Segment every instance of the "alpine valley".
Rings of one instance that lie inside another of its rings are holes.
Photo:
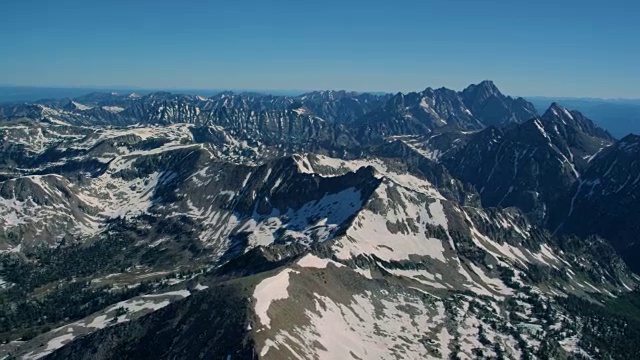
[[[541,114],[526,99],[504,96],[490,80],[458,91],[443,88],[396,95],[322,91],[293,96],[224,92],[209,98],[160,92],[145,94],[94,93],[75,98],[0,105],[0,358],[23,359],[639,359],[640,352],[640,262],[640,136],[630,135],[618,140],[578,112],[553,104]]]

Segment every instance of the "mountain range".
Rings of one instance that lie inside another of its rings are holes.
[[[506,96],[489,80],[458,91],[442,88],[404,94],[375,94],[340,91],[317,91],[295,96],[224,92],[210,97],[162,92],[144,94],[92,93],[78,97],[0,105],[0,341],[0,356],[25,359],[168,358],[254,359],[561,358],[634,358],[640,356],[640,340],[639,246],[636,242],[640,204],[640,137],[632,134],[618,140],[579,112],[554,103],[540,114],[528,100]]]

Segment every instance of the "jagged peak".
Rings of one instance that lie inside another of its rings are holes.
[[[473,93],[476,96],[483,94],[485,95],[498,96],[504,96],[492,80],[485,80],[477,84],[472,84],[463,90],[463,93],[469,94]]]
[[[429,87],[425,88],[422,92],[422,94],[425,94],[434,93],[435,91],[432,87]]]
[[[640,149],[640,135],[634,134],[628,134],[628,135],[621,139],[618,144],[618,148],[625,151],[630,152],[638,152]]]
[[[622,138],[620,142],[640,142],[640,135],[632,133],[629,134]]]
[[[576,111],[570,111],[558,103],[554,101],[545,112],[542,117],[544,118],[548,118],[553,116],[561,118],[574,120],[574,112],[579,113]]]
[[[541,122],[547,122],[552,124],[572,127],[586,133],[591,136],[597,137],[611,142],[614,138],[606,131],[599,127],[590,119],[586,117],[580,112],[576,110],[569,110],[563,106],[554,101],[540,118]]]
[[[221,97],[219,98],[229,97],[237,95],[235,92],[231,91],[223,91],[213,96],[216,97]]]
[[[573,124],[579,126],[587,125],[591,127],[596,127],[592,120],[591,120],[586,117],[580,112],[576,110],[570,110],[560,104],[556,102],[553,102],[540,118],[543,121],[559,121],[566,125],[567,124]]]
[[[452,99],[459,96],[459,94],[455,91],[445,87],[442,87],[435,89],[431,87],[427,87],[426,89],[419,93],[423,96],[432,97],[438,96],[441,97],[448,97]]]
[[[158,91],[147,94],[143,97],[146,99],[161,99],[172,98],[180,96],[181,95],[174,94],[170,92],[164,91]],[[140,96],[134,93],[131,94],[127,96],[130,98],[140,98]]]
[[[353,91],[341,90],[320,90],[318,91],[314,91],[306,93],[300,96],[301,99],[306,100],[319,100],[317,99],[333,101],[338,100],[345,98],[355,97],[359,95],[359,93]]]
[[[478,86],[485,89],[498,90],[497,86],[495,84],[492,80],[484,80],[478,84]]]

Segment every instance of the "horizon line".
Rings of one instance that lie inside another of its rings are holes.
[[[133,91],[155,92],[162,91],[171,92],[190,91],[188,92],[203,91],[214,92],[218,93],[230,91],[239,93],[246,92],[252,92],[283,96],[294,94],[299,95],[312,92],[321,91],[342,91],[363,94],[396,94],[400,93],[405,94],[415,92],[419,92],[432,87],[428,86],[422,90],[402,91],[384,91],[374,90],[360,91],[344,89],[276,89],[254,88],[200,88],[178,87],[150,87],[126,85],[52,85],[29,85],[7,84],[0,84],[0,88],[22,88],[45,89],[90,90]],[[532,99],[567,100],[590,100],[613,101],[640,101],[640,97],[604,97],[582,96],[552,95],[514,95],[502,93],[506,96],[528,98]],[[439,88],[449,88],[444,86],[440,86]],[[477,84],[471,83],[468,86]],[[460,90],[450,89],[456,91],[462,91]],[[490,80],[482,80],[485,81],[494,81]]]

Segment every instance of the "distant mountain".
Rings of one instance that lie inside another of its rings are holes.
[[[33,102],[42,99],[48,99],[71,98],[82,96],[82,95],[99,90],[90,88],[67,88],[45,87],[15,86],[3,85],[0,88],[0,103],[16,103]]]
[[[502,94],[492,82],[485,81],[477,85],[472,85],[460,93],[445,88],[435,89],[428,88],[420,93],[397,94],[389,100],[385,106],[368,114],[360,119],[361,133],[368,138],[382,137],[396,135],[425,135],[435,131],[468,130],[477,130],[496,124],[520,123],[535,117],[537,113],[531,104],[522,99],[513,99]]]
[[[253,138],[271,142],[286,140],[295,142],[297,146],[306,141],[330,143],[335,150],[373,140],[380,141],[390,135],[424,135],[434,131],[463,130],[479,130],[491,124],[521,123],[536,115],[532,105],[521,99],[513,99],[502,94],[491,81],[486,81],[459,92],[443,88],[434,90],[429,88],[419,93],[388,95],[361,94],[342,91],[325,91],[308,93],[296,97],[246,93],[239,94],[224,92],[207,98],[198,95],[174,94],[167,92],[155,92],[147,94],[93,93],[73,99],[40,100],[36,106],[10,105],[0,106],[0,118],[15,119],[22,117],[36,118],[73,125],[116,125],[185,123],[231,127]]]
[[[334,122],[348,124],[352,123],[366,114],[374,110],[379,108],[391,98],[390,94],[377,95],[366,93],[357,93],[341,91],[318,91],[301,95],[298,100],[301,105],[301,109],[305,109],[321,118]]]
[[[586,166],[590,157],[613,142],[612,137],[578,112],[569,111],[555,103],[539,118],[534,118],[523,123],[503,128],[492,127],[469,136],[465,140],[467,144],[443,156],[441,160],[449,168],[453,175],[476,186],[485,206],[516,206],[529,215],[531,219],[541,224],[548,220],[549,212],[559,198],[575,183]],[[440,144],[443,153],[448,145]]]
[[[595,121],[597,125],[605,129],[617,138],[621,138],[631,133],[640,134],[640,100],[611,100],[605,99],[555,98],[533,97],[526,97],[540,111],[548,107],[550,103],[557,102],[568,108],[576,109]]]
[[[503,125],[511,123],[521,123],[538,115],[534,105],[522,98],[512,98],[501,93],[492,81],[487,80],[475,85],[471,85],[462,91],[461,95],[468,108],[487,126],[496,125]]]
[[[134,92],[142,95],[161,90],[159,89],[140,88],[121,86],[95,88],[89,87],[50,87],[26,86],[0,85],[0,103],[16,103],[33,102],[45,99],[77,98],[82,98],[85,94],[94,93],[100,93],[107,94],[111,93],[122,94],[128,94]],[[282,96],[296,96],[306,91],[293,89],[289,90],[261,90],[239,89],[238,92],[249,92]],[[223,89],[175,89],[171,91],[192,95],[200,95],[208,97],[224,91]],[[384,93],[374,93],[381,96]]]

